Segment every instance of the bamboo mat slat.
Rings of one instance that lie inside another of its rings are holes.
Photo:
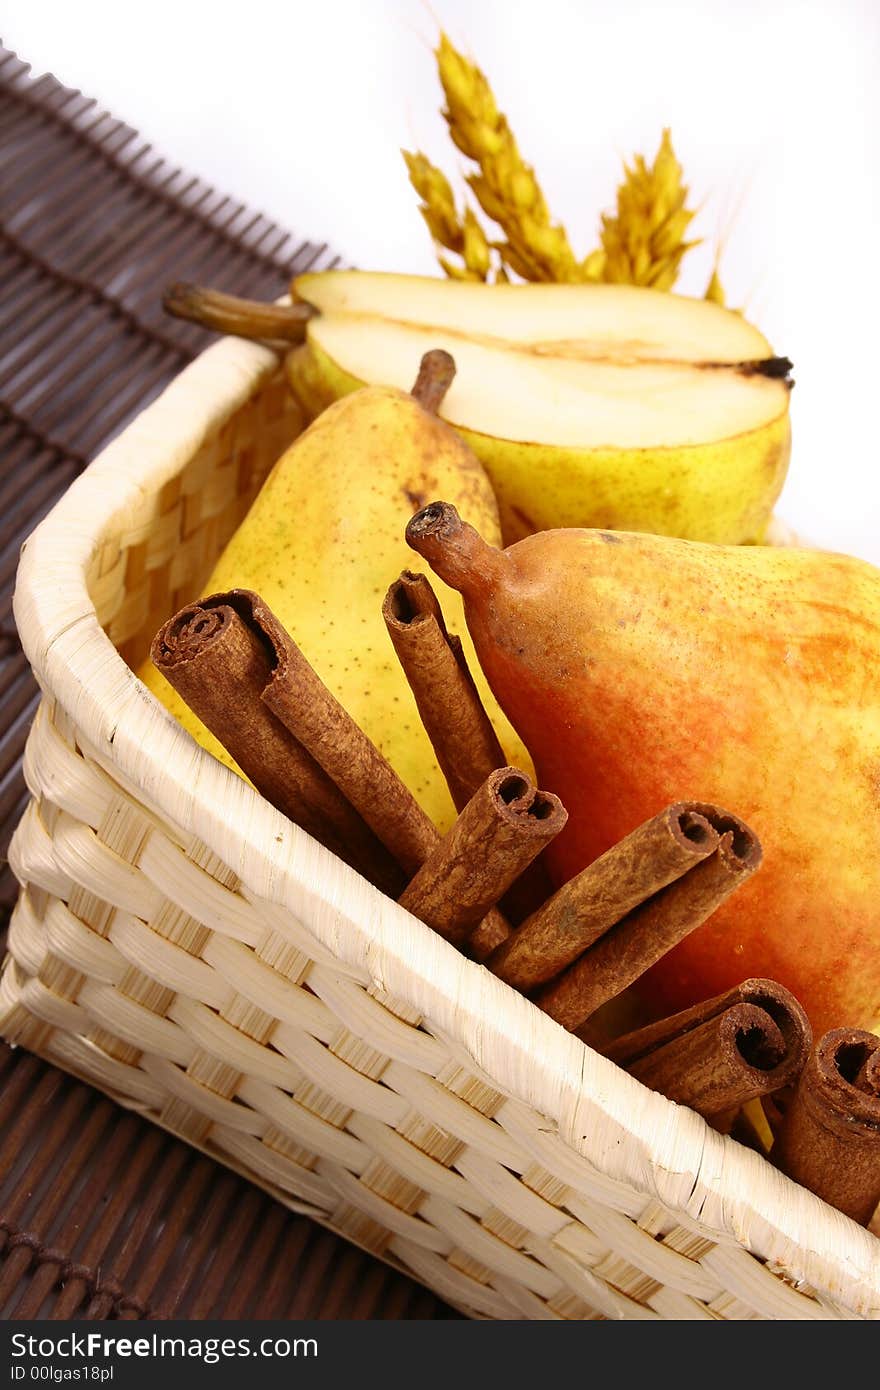
[[[0,47],[0,948],[17,889],[5,853],[26,801],[20,758],[38,694],[12,623],[11,598],[20,544],[96,452],[128,423],[210,339],[199,328],[164,318],[160,291],[174,278],[199,280],[266,299],[284,292],[292,273],[336,263],[328,247],[300,239],[159,157],[136,131],[48,74],[34,79],[26,62]],[[459,1316],[428,1291],[308,1220],[289,1212],[239,1178],[32,1056],[0,1046],[0,1318],[442,1318]]]

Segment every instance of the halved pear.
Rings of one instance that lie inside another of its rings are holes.
[[[440,411],[475,450],[493,482],[507,544],[533,531],[572,525],[643,531],[721,543],[744,543],[761,538],[785,478],[790,453],[789,384],[765,337],[739,315],[706,301],[635,287],[611,285],[493,285],[354,271],[332,271],[301,276],[293,284],[294,295],[318,311],[308,322],[306,342],[289,359],[290,382],[311,414],[365,383],[406,387],[423,352],[437,346],[452,352],[459,371]]]

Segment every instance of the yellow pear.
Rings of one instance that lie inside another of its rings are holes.
[[[463,516],[496,542],[501,542],[497,507],[485,472],[464,442],[425,405],[405,391],[385,386],[366,388],[345,397],[320,416],[279,459],[204,586],[204,594],[241,586],[258,592],[290,632],[328,687],[378,746],[429,815],[444,830],[455,817],[453,805],[386,630],[381,609],[387,587],[414,559],[405,539],[406,523],[434,495],[450,496]],[[460,596],[438,581],[433,581],[449,629],[462,637],[469,664],[510,762],[531,769],[527,754],[499,709],[479,669],[466,629]],[[138,674],[203,746],[231,767],[232,759],[148,661]]]
[[[288,359],[291,383],[310,415],[367,382],[406,386],[413,361],[430,345],[452,352],[460,371],[440,410],[481,459],[496,492],[506,544],[539,530],[568,526],[645,531],[716,543],[744,543],[761,538],[785,478],[790,452],[788,360],[774,356],[766,339],[739,315],[707,301],[625,285],[495,285],[353,271],[332,271],[301,276],[294,281],[289,337],[307,339]]]

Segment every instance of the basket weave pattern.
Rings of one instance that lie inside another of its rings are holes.
[[[149,644],[163,618],[194,596],[277,455],[300,426],[271,353],[228,341],[209,350],[92,465],[25,547],[16,602],[17,623],[45,694],[27,748],[25,771],[32,797],[9,855],[22,887],[0,989],[0,1031],[242,1172],[278,1198],[411,1273],[472,1316],[495,1318],[835,1318],[880,1316],[880,1242],[682,1109],[643,1089],[375,891],[196,746],[130,674]]]

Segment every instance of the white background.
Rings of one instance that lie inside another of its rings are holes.
[[[741,306],[795,366],[793,465],[778,511],[807,537],[880,563],[880,491],[878,325],[880,314],[880,4],[875,0],[678,0],[469,0],[236,0],[155,0],[135,6],[99,0],[5,0],[4,42],[33,64],[95,97],[150,138],[160,152],[310,239],[328,240],[344,259],[361,267],[432,273],[433,255],[398,150],[420,147],[455,177],[462,166],[439,117],[440,94],[431,50],[440,24],[485,68],[526,158],[535,166],[554,216],[565,222],[577,253],[596,245],[599,213],[612,204],[622,158],[640,150],[653,156],[663,126],[668,124],[700,212],[695,228],[707,241],[688,257],[679,289],[702,294],[719,238],[723,243],[721,271],[730,304]]]

